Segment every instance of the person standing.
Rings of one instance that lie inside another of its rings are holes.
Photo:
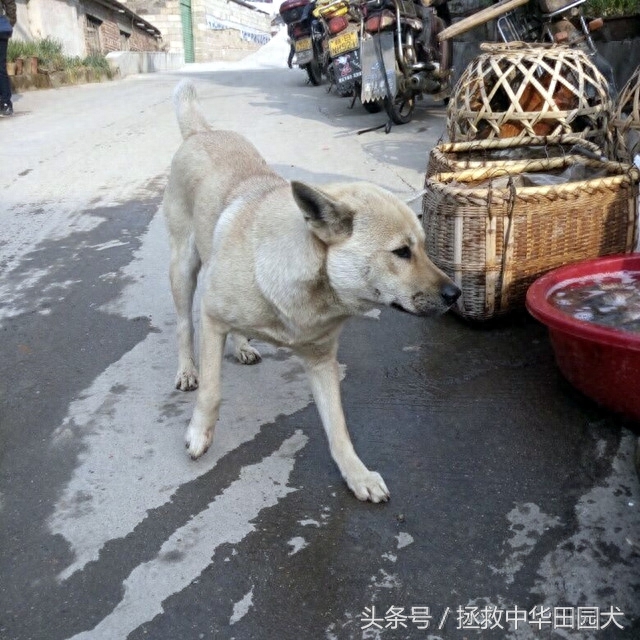
[[[12,29],[16,22],[16,7],[15,0],[0,0],[0,6],[2,10],[2,16],[5,20],[0,19],[0,116],[9,116],[13,114],[13,108],[11,98],[11,86],[6,66],[7,60],[7,52],[8,42],[12,34]],[[10,28],[6,27],[6,21],[8,21]],[[5,22],[4,29],[2,23]]]

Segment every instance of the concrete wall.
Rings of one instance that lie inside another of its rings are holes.
[[[85,56],[83,9],[81,3],[76,0],[21,0],[17,0],[17,23],[12,36],[17,40],[30,40],[51,37],[62,42],[65,54],[73,56]]]
[[[28,6],[25,0],[16,0],[17,20],[13,30],[13,38],[17,40],[27,41],[32,39],[31,28],[28,16]]]
[[[185,63],[183,53],[153,52],[111,52],[106,57],[112,69],[117,70],[120,76],[123,77],[134,74],[176,70],[180,69]]]
[[[625,19],[606,19],[603,28],[594,34],[594,40],[599,53],[605,57],[612,66],[617,88],[619,92],[640,64],[640,16]]]

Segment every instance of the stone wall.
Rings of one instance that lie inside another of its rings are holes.
[[[184,53],[183,36],[179,0],[120,0],[124,4],[160,30],[162,34],[164,49],[171,52]]]
[[[195,62],[205,62],[217,60],[238,60],[270,40],[270,16],[234,0],[192,0],[192,21]],[[126,5],[157,27],[162,33],[166,49],[170,52],[184,53],[183,36],[179,0],[125,0]]]
[[[263,13],[234,2],[226,0],[199,0],[194,16],[194,22],[197,26],[197,36],[194,31],[195,41],[195,53],[196,61],[228,60],[237,60],[254,51],[270,40],[270,17]]]

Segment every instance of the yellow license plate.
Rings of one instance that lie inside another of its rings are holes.
[[[308,38],[303,38],[295,41],[295,51],[297,52],[304,51],[308,50],[312,48],[312,42],[311,37],[306,37]]]
[[[349,33],[342,34],[329,40],[329,46],[330,56],[333,58],[341,54],[358,48],[358,32],[347,32]]]

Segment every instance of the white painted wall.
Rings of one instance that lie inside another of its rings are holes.
[[[13,35],[16,40],[29,40],[50,37],[62,42],[65,54],[73,56],[86,56],[86,50],[84,38],[84,26],[82,22],[82,12],[78,0],[68,0],[64,3],[57,0],[31,0],[27,3],[23,0],[17,0],[17,20]]]

